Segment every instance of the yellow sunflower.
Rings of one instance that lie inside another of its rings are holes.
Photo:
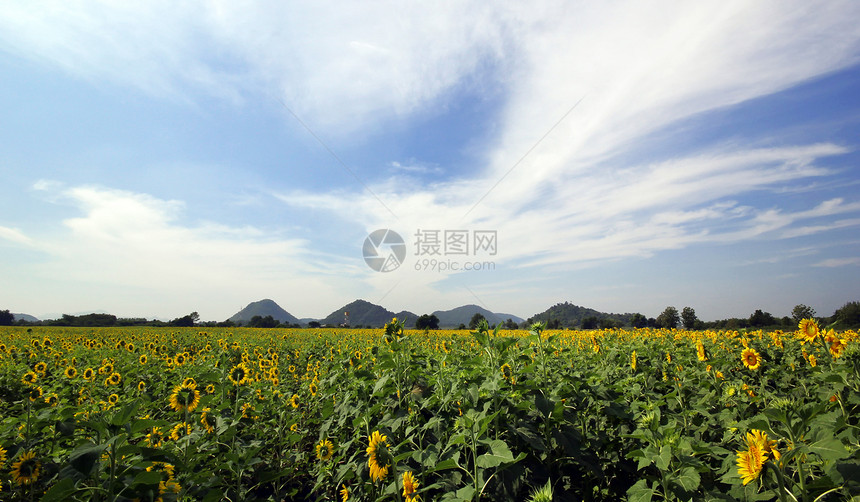
[[[110,376],[106,379],[106,383],[110,385],[118,385],[121,381],[121,375],[118,373],[114,372],[110,374]]]
[[[290,403],[293,408],[298,408],[299,406],[299,398],[298,394],[293,394],[291,398],[290,399]]]
[[[75,367],[71,366],[70,366],[65,369],[64,373],[67,378],[72,379],[77,375],[77,371]]]
[[[500,369],[503,377],[507,382],[513,383],[513,378],[512,369],[510,365],[511,364],[506,363],[502,365]]]
[[[181,438],[192,433],[192,429],[191,425],[185,422],[182,422],[177,424],[172,428],[169,436],[172,440],[177,441]]]
[[[143,381],[140,381],[137,386],[138,390],[138,391],[142,392],[145,391],[146,385],[147,384]]]
[[[349,490],[348,488],[344,483],[340,491],[341,498],[341,502],[347,502],[349,499]]]
[[[232,368],[228,374],[228,379],[232,382],[234,386],[239,386],[244,384],[248,382],[249,371],[245,363],[243,362],[236,365]]]
[[[309,385],[309,390],[312,396],[316,396],[318,391],[318,387],[317,387],[316,383],[312,382]]]
[[[798,326],[802,339],[802,343],[808,343],[814,342],[819,333],[819,327],[817,323],[814,319],[808,318],[800,321]]]
[[[208,394],[212,394],[215,392],[215,388],[214,384],[208,384],[205,389],[206,393]]]
[[[411,471],[408,471],[403,473],[402,479],[403,483],[403,496],[406,502],[411,502],[414,500],[418,500],[418,495],[416,494],[416,490],[419,485],[415,479]]]
[[[169,399],[170,405],[176,412],[193,411],[200,404],[200,393],[196,388],[196,384],[187,384],[183,383],[174,387],[173,391]]]
[[[40,473],[41,463],[35,457],[35,453],[31,451],[22,453],[17,462],[13,463],[11,469],[11,474],[14,482],[20,485],[28,485],[33,483],[37,480]]]
[[[331,459],[333,455],[334,449],[333,443],[330,440],[326,439],[321,441],[315,446],[316,454],[317,458],[322,461],[327,461]]]
[[[635,350],[634,350],[631,355],[630,363],[631,369],[635,371],[637,367],[637,354]]]
[[[761,366],[762,360],[761,356],[755,349],[751,348],[747,348],[743,350],[741,358],[744,366],[751,370],[756,370]]]
[[[58,395],[55,393],[49,393],[44,399],[45,403],[46,403],[53,407],[58,405],[59,398],[58,400]]]
[[[372,481],[383,481],[387,476],[390,464],[386,462],[387,455],[387,436],[382,434],[378,431],[374,431],[370,437],[369,446],[366,451],[368,455],[368,465],[370,469],[370,474]]]
[[[47,364],[44,362],[38,362],[38,363],[34,365],[34,371],[40,375],[44,375],[46,372],[47,368]]]
[[[697,340],[696,344],[697,356],[698,360],[703,362],[707,360],[707,359],[704,346],[702,341],[701,340]]]
[[[215,417],[208,413],[212,410],[207,407],[203,409],[201,418],[200,422],[203,426],[207,433],[214,433],[217,423]]]
[[[43,394],[43,390],[41,386],[37,387],[34,387],[30,389],[30,394],[29,398],[31,402],[34,402],[42,398]]]
[[[744,485],[758,478],[763,468],[764,464],[768,457],[757,444],[751,444],[747,450],[737,452],[737,458],[738,474],[741,478]]]
[[[145,438],[150,447],[156,448],[160,447],[163,439],[163,435],[159,427],[153,427],[149,433],[147,434]]]
[[[95,377],[95,370],[92,369],[94,368],[86,368],[84,371],[83,375],[84,379],[89,380],[93,380]]]
[[[146,354],[142,354],[139,358],[139,364],[142,365],[146,365],[148,361],[147,355]]]
[[[746,440],[748,447],[751,445],[757,445],[764,454],[772,455],[774,460],[779,460],[781,456],[780,452],[776,449],[777,441],[775,440],[769,440],[766,432],[754,429],[746,434]]]
[[[27,385],[34,385],[35,383],[38,379],[38,374],[33,371],[28,371],[23,375],[22,379],[22,383],[26,384]]]
[[[6,463],[7,457],[7,452],[4,448],[0,446],[0,466],[1,466]]]

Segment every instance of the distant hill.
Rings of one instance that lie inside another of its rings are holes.
[[[344,313],[349,311],[349,322],[351,326],[359,326],[382,327],[394,317],[406,320],[406,326],[413,326],[417,316],[411,312],[405,311],[396,314],[382,307],[363,300],[359,299],[336,310],[325,318],[319,321],[323,325],[341,325],[344,321]]]
[[[436,311],[432,313],[439,319],[439,326],[442,328],[455,328],[462,324],[468,326],[475,313],[481,313],[491,326],[499,323],[503,323],[510,319],[518,324],[522,322],[522,318],[509,314],[495,313],[476,305],[467,305],[444,311]]]
[[[595,318],[599,321],[606,319],[615,321],[630,326],[632,318],[634,314],[628,313],[623,314],[607,313],[565,302],[553,306],[541,313],[536,314],[528,319],[529,324],[536,322],[543,322],[548,323],[555,320],[559,322],[561,327],[573,328],[582,326],[583,320],[587,318]]]
[[[301,323],[298,319],[278,305],[277,303],[270,299],[266,299],[253,302],[228,319],[237,324],[247,323],[255,316],[259,316],[263,317],[270,316],[281,323],[288,324]]]
[[[12,313],[13,317],[16,322],[22,320],[23,320],[27,322],[39,322],[39,319],[31,315],[19,313]]]

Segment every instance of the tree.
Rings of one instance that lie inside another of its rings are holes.
[[[308,327],[313,329],[318,328],[322,327],[321,326],[320,322],[316,321],[311,321],[308,323]]]
[[[518,324],[515,322],[510,318],[503,324],[503,328],[510,330],[515,330],[519,328]]]
[[[796,326],[801,320],[809,318],[814,318],[816,314],[815,310],[813,308],[803,304],[797,304],[792,310],[792,317]]]
[[[683,325],[685,329],[690,330],[694,329],[696,324],[697,318],[695,311],[692,307],[683,307],[681,314],[681,318]]]
[[[195,311],[188,315],[175,319],[170,322],[170,325],[180,327],[192,327],[199,319],[199,314]]]
[[[469,330],[473,330],[477,329],[481,321],[486,321],[485,317],[481,314],[479,313],[475,313],[471,319],[469,323]]]
[[[632,327],[637,328],[642,328],[647,327],[648,323],[648,319],[640,313],[635,313],[632,317],[630,322]]]
[[[596,329],[598,326],[598,321],[597,317],[593,316],[588,316],[583,318],[581,322],[581,329]]]
[[[258,315],[254,315],[248,323],[248,327],[265,328],[274,328],[279,326],[279,321],[275,320],[272,315],[268,315],[264,317]]]
[[[668,306],[656,319],[657,323],[660,327],[672,329],[677,327],[680,320],[679,314],[676,308],[672,306]]]
[[[0,310],[0,325],[12,325],[14,322],[14,315],[8,310]]]
[[[749,325],[752,327],[759,327],[770,326],[776,324],[776,320],[770,313],[764,312],[760,309],[758,309],[749,317]]]
[[[850,326],[860,325],[860,302],[856,301],[852,301],[847,303],[842,307],[834,312],[834,318],[841,323],[841,328],[852,327]]]
[[[418,317],[415,323],[415,328],[422,330],[435,330],[439,329],[439,321],[438,317],[434,314],[425,314]]]
[[[559,319],[553,318],[555,319],[550,319],[548,323],[547,324],[546,329],[550,329],[553,330],[557,329],[561,329],[561,322]]]

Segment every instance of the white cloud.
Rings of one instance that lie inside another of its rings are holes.
[[[19,230],[15,228],[0,226],[0,239],[4,239],[12,242],[18,244],[28,246],[33,245],[33,240]]]
[[[838,267],[854,265],[860,265],[860,257],[851,257],[847,258],[839,258],[827,259],[812,265],[818,267]]]

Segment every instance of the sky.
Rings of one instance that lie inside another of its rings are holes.
[[[860,294],[860,3],[851,1],[538,2],[227,2],[25,1],[0,2],[0,308],[44,318],[64,313],[109,312],[122,317],[175,318],[197,310],[202,320],[225,320],[250,302],[269,297],[297,317],[323,317],[357,298],[418,314],[470,304],[526,318],[564,301],[606,312],[639,312],[654,318],[667,306],[693,307],[701,320],[748,316],[758,308],[782,318],[801,302],[825,317]],[[387,240],[367,239],[375,230],[389,230]],[[374,270],[374,257],[388,259],[385,271]]]

